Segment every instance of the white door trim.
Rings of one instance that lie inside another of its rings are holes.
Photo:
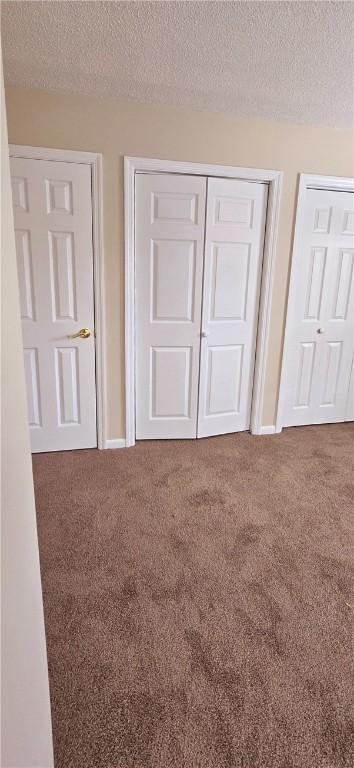
[[[135,442],[135,174],[140,172],[161,173],[173,173],[233,178],[267,184],[269,189],[259,315],[251,417],[251,434],[262,434],[261,422],[264,396],[265,373],[269,334],[273,283],[281,190],[283,173],[279,171],[185,162],[133,157],[124,157],[125,250],[125,350],[126,446],[133,446]]]
[[[9,157],[19,158],[58,161],[89,165],[91,169],[92,200],[93,240],[94,289],[95,330],[96,338],[96,389],[97,411],[97,443],[99,449],[111,447],[107,439],[106,396],[106,364],[104,342],[104,323],[103,308],[104,304],[103,289],[103,266],[104,258],[103,235],[103,203],[102,180],[102,157],[101,153],[95,153],[9,144]]]
[[[293,273],[293,267],[296,255],[301,246],[301,239],[302,223],[305,209],[306,191],[310,189],[330,190],[335,191],[354,192],[354,178],[348,177],[341,177],[313,174],[299,174],[297,205],[291,264],[287,298],[287,309],[289,304],[289,297],[291,288]],[[283,427],[283,415],[285,403],[284,396],[285,368],[285,351],[289,336],[290,330],[290,325],[288,321],[288,310],[287,313],[283,345],[281,374],[280,381],[276,422],[276,433],[281,432]]]

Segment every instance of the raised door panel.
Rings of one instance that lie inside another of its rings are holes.
[[[203,258],[206,179],[202,178],[163,174],[138,174],[136,180],[136,377],[136,439],[161,438],[191,438],[196,436]]]
[[[331,204],[319,207],[316,203],[314,207],[313,220],[313,234],[329,235],[331,227],[333,210],[333,206]]]
[[[74,236],[73,232],[53,232],[49,231],[49,249],[50,267],[52,310],[52,317],[54,322],[65,320],[77,321],[76,297],[77,293],[76,288],[76,269],[74,247]]]
[[[42,427],[41,410],[39,379],[38,356],[38,349],[24,349],[25,376],[27,396],[28,418],[30,427],[35,428]]]
[[[48,214],[60,214],[73,215],[73,186],[71,180],[46,178],[45,181],[46,203],[46,209]]]
[[[247,303],[250,261],[250,244],[244,243],[214,243],[212,247],[212,265],[209,322],[228,322],[232,320],[245,320]]]
[[[56,382],[57,402],[58,424],[61,426],[80,423],[80,410],[78,380],[78,348],[63,347],[65,348],[55,348],[56,364]]]
[[[313,247],[309,254],[309,265],[308,280],[306,294],[306,300],[304,316],[304,320],[318,320],[320,316],[321,305],[323,292],[323,286],[326,262],[327,249],[323,247]]]
[[[345,235],[354,236],[354,211],[349,208],[344,208],[343,212],[341,233]]]
[[[166,241],[152,240],[152,322],[193,322],[194,314],[195,274],[196,262],[196,241],[182,241],[174,240]]]
[[[249,429],[262,265],[267,197],[267,189],[265,185],[226,179],[208,179],[203,298],[202,335],[200,366],[200,385],[198,419],[198,437]]]
[[[22,320],[26,320],[35,321],[35,303],[34,290],[33,267],[31,240],[31,234],[29,230],[15,229],[15,237],[17,261],[20,301],[21,316]]]
[[[296,378],[296,387],[295,408],[305,409],[309,407],[310,403],[313,380],[314,363],[315,359],[316,344],[313,342],[303,342],[299,344],[298,352]]]
[[[216,195],[214,201],[214,225],[219,226],[228,225],[248,228],[252,228],[254,201],[251,196],[246,194],[241,196],[233,195]]]
[[[27,176],[12,175],[11,181],[12,183],[12,196],[14,212],[15,214],[19,212],[28,212],[29,210],[28,183]]]
[[[349,382],[347,399],[345,415],[345,421],[354,421],[354,352],[352,361],[351,372]]]
[[[242,372],[243,345],[228,345],[226,346],[208,347],[206,390],[206,412],[207,416],[233,415],[239,413]]]
[[[340,366],[343,344],[339,341],[326,342],[326,347],[324,351],[325,359],[325,376],[322,385],[323,386],[322,391],[321,406],[335,406],[337,396]]]
[[[191,356],[192,351],[190,347],[184,348],[161,347],[152,349],[151,372],[152,377],[151,386],[151,418],[156,419],[190,419],[190,392]]]
[[[332,305],[333,309],[331,315],[331,319],[346,321],[348,317],[348,313],[353,286],[353,261],[354,249],[339,249],[337,256],[337,278],[334,283],[334,295]]]
[[[178,222],[186,224],[197,224],[198,220],[198,203],[199,195],[196,193],[186,193],[176,192],[170,193],[165,190],[160,192],[153,192],[151,197],[152,219],[152,223],[165,223]]]

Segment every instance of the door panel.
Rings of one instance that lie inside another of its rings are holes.
[[[68,320],[76,321],[76,295],[77,291],[76,280],[76,266],[74,263],[74,252],[73,233],[61,232],[49,232],[49,241],[50,275],[52,302],[52,309],[53,321]]]
[[[195,268],[196,264],[195,241],[162,241],[154,240],[152,255],[152,322],[164,322],[193,321],[195,282]]]
[[[200,322],[203,262],[206,178],[165,174],[137,174],[136,180],[136,439],[161,438],[196,438],[200,334]]]
[[[212,245],[212,257],[211,296],[209,321],[215,322],[219,321],[244,320],[245,316],[248,291],[249,268],[250,260],[250,248],[248,243],[219,243]]]
[[[312,342],[304,342],[299,345],[298,352],[299,357],[297,367],[296,398],[296,407],[304,407],[309,405],[310,394],[312,386],[314,364],[315,344]]]
[[[308,288],[306,306],[304,315],[304,319],[311,320],[318,320],[322,298],[323,284],[326,260],[326,248],[321,248],[317,247],[312,249],[309,262],[309,269]]]
[[[151,403],[151,412],[152,418],[180,418],[185,419],[190,417],[190,397],[191,347],[175,347],[156,347],[152,350],[152,361],[151,370],[152,374],[151,391],[152,396]]]
[[[350,193],[308,189],[300,227],[301,246],[294,255],[289,295],[286,344],[284,352],[284,367],[283,390],[284,394],[283,419],[284,426],[342,421],[346,418],[354,345],[354,317],[353,282],[354,240],[351,223],[354,216],[354,195]]]
[[[332,315],[332,319],[347,320],[350,296],[352,284],[353,260],[353,249],[339,249],[337,257],[337,278],[334,296],[333,306],[334,310]]]
[[[11,168],[17,257],[30,431],[32,451],[36,452],[95,447],[97,443],[96,430],[95,356],[94,323],[91,175],[89,166],[71,163],[11,158]],[[91,328],[93,334],[87,339],[69,337],[83,327]]]
[[[208,179],[204,271],[198,426],[198,437],[249,429],[255,353],[267,199],[267,185],[227,179]]]
[[[353,361],[351,371],[349,387],[349,393],[346,408],[345,417],[345,421],[354,421],[354,354],[353,356]]]
[[[69,424],[79,424],[79,409],[78,405],[79,401],[78,382],[78,362],[77,347],[66,348],[56,348],[56,378],[57,392],[58,414],[58,422],[61,426]]]
[[[335,406],[336,401],[340,366],[343,345],[342,342],[327,342],[325,352],[325,375],[323,383],[323,393],[321,401],[321,405]]]
[[[17,260],[17,265],[19,285],[21,318],[34,321],[35,319],[34,293],[33,278],[33,269],[30,230],[15,230],[15,237]]]
[[[242,366],[243,346],[239,345],[230,345],[226,346],[208,347],[207,350],[206,415],[211,416],[228,413],[234,414],[239,412],[240,402],[240,395],[242,372]]]
[[[39,381],[38,366],[38,349],[24,349],[25,376],[27,395],[28,419],[30,427],[42,427],[40,401]]]

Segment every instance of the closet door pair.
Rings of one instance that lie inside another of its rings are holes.
[[[136,238],[136,362],[136,439],[192,438],[249,430],[267,199],[268,185],[230,179],[222,179],[172,174],[137,174],[135,218]]]

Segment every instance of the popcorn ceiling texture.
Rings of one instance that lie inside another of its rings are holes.
[[[165,2],[2,2],[2,28],[5,77],[8,84],[19,86],[116,98],[233,113],[237,115],[343,127],[353,125],[353,67],[354,5],[348,2]]]

